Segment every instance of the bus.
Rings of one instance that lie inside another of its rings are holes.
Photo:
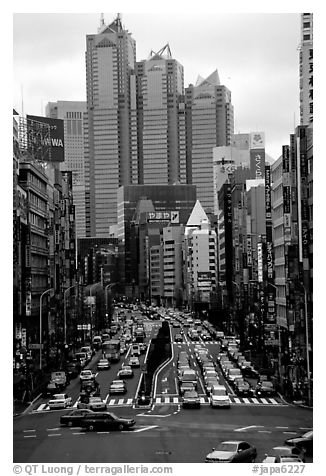
[[[102,345],[102,347],[103,357],[108,359],[113,362],[116,362],[120,360],[120,341],[115,339],[105,341]]]

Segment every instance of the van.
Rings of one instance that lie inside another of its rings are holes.
[[[210,405],[213,407],[219,407],[230,408],[230,399],[226,389],[223,385],[214,385],[211,387],[210,396]]]
[[[102,340],[101,336],[94,336],[93,339],[93,346],[98,350],[100,349],[102,344]]]

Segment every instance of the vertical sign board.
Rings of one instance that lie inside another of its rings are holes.
[[[265,179],[265,140],[263,132],[255,132],[250,134],[250,179]]]
[[[257,243],[257,260],[258,278],[258,282],[263,282],[263,247],[261,242]]]
[[[267,269],[267,279],[270,280],[273,278],[273,247],[272,224],[272,218],[271,187],[271,169],[269,165],[265,165],[265,204],[266,210],[266,247]]]

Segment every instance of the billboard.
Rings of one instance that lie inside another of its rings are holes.
[[[265,138],[263,132],[254,132],[250,134],[250,178],[255,179],[265,179]]]
[[[261,242],[257,243],[257,259],[258,277],[258,282],[263,282],[263,247]]]
[[[27,146],[28,150],[35,159],[45,162],[64,162],[64,122],[63,120],[39,116],[28,115],[26,116],[27,124]]]
[[[173,211],[169,211],[149,212],[146,213],[148,223],[159,222],[164,222],[174,224],[179,224],[180,220],[179,213],[178,209]]]

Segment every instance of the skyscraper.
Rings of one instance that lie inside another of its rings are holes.
[[[81,238],[86,236],[85,217],[85,176],[83,120],[86,109],[86,101],[58,101],[56,102],[49,102],[46,107],[46,116],[51,118],[62,119],[64,122],[64,133],[65,161],[60,164],[60,171],[72,171],[73,198],[75,209],[76,235]]]
[[[172,184],[177,182],[186,183],[185,144],[185,113],[183,96],[184,92],[184,77],[183,66],[173,58],[168,44],[156,53],[151,51],[148,59],[138,62],[136,66],[137,84],[138,135],[140,158],[140,165],[139,184]]]
[[[119,186],[138,182],[137,135],[136,110],[136,79],[135,74],[136,44],[128,31],[123,28],[119,14],[109,26],[105,25],[103,17],[97,34],[87,35],[86,43],[86,68],[87,110],[85,124],[85,171],[86,193],[86,236],[108,237],[110,225],[117,224],[117,190]]]
[[[195,86],[191,85],[186,89],[186,120],[187,140],[186,144],[187,150],[187,168],[188,182],[197,186],[197,197],[206,211],[209,209],[213,212],[214,204],[213,165],[213,147],[226,146],[231,144],[231,140],[234,130],[233,107],[231,101],[231,93],[225,86],[221,86],[217,70],[205,79],[199,77]]]

